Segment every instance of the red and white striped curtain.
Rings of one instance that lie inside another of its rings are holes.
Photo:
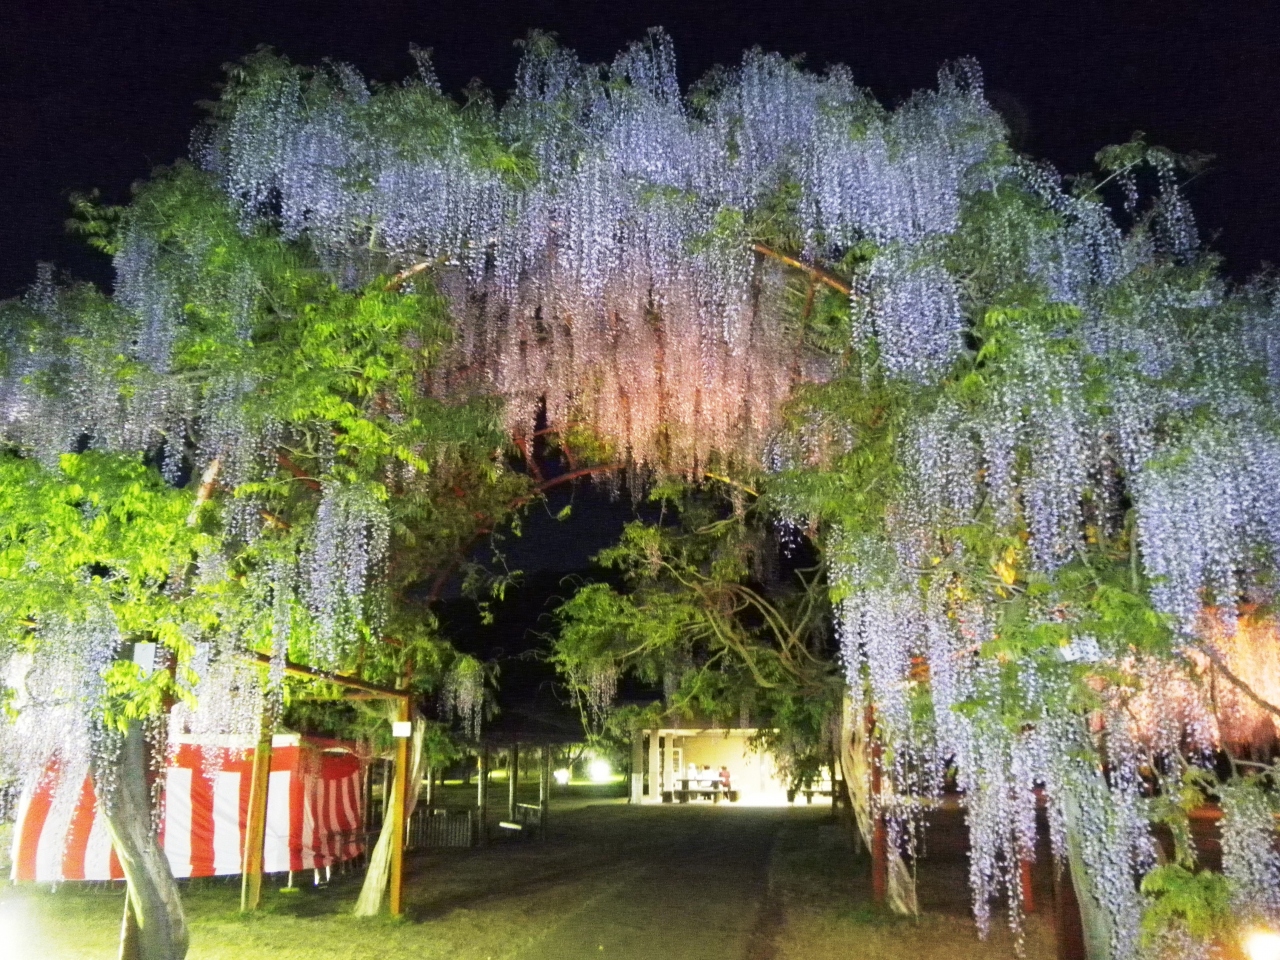
[[[273,749],[267,801],[264,872],[276,872],[323,867],[358,855],[363,849],[363,811],[360,761],[352,752],[328,749],[285,735]],[[182,743],[165,772],[164,807],[159,838],[176,878],[239,874],[247,819],[253,752]],[[14,837],[12,879],[16,881],[107,880],[123,877],[89,779],[81,774],[78,796],[73,783],[61,784],[64,774],[55,766],[20,800]]]

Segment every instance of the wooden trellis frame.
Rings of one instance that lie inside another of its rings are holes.
[[[270,732],[264,729],[255,756],[250,791],[250,800],[242,865],[242,911],[256,910],[260,901],[271,746]],[[409,769],[407,737],[397,737],[392,803],[388,809],[393,825],[389,901],[389,909],[392,917],[403,914],[403,868]],[[301,665],[285,660],[284,674],[332,683],[365,698],[388,699],[398,701],[397,719],[401,722],[409,722],[412,697],[408,691],[385,687],[352,677]],[[272,666],[273,659],[263,653],[249,654],[249,659],[264,666]]]

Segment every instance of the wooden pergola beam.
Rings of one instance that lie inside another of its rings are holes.
[[[332,683],[373,697],[408,701],[412,699],[409,691],[385,687],[349,676],[309,667],[286,660],[284,666],[284,673],[293,676]],[[257,652],[246,655],[251,659],[262,665],[269,666],[273,664],[272,657]]]

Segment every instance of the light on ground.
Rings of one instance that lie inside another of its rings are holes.
[[[568,784],[571,778],[571,773],[569,769],[559,769],[553,772],[554,779],[557,784],[563,786]]]
[[[1280,960],[1280,934],[1262,930],[1256,930],[1247,935],[1244,940],[1245,952],[1250,960]]]
[[[604,783],[609,781],[612,776],[612,767],[608,760],[601,759],[595,759],[589,764],[588,771],[589,779],[595,783]]]
[[[14,950],[13,954],[6,955],[20,956],[24,955],[23,948],[28,945],[27,940],[26,918],[23,914],[22,905],[12,901],[6,902],[0,901],[0,944],[4,944],[6,950]]]

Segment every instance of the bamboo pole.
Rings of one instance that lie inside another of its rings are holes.
[[[393,802],[390,816],[394,817],[391,841],[391,867],[389,908],[392,916],[402,916],[403,870],[409,766],[408,748],[410,737],[397,737],[396,742],[395,778],[393,788]],[[410,718],[410,701],[406,696],[399,700],[398,722],[408,722]]]
[[[263,728],[254,754],[242,865],[241,913],[256,911],[260,905],[264,854],[265,828],[272,748],[271,726],[264,719]]]

